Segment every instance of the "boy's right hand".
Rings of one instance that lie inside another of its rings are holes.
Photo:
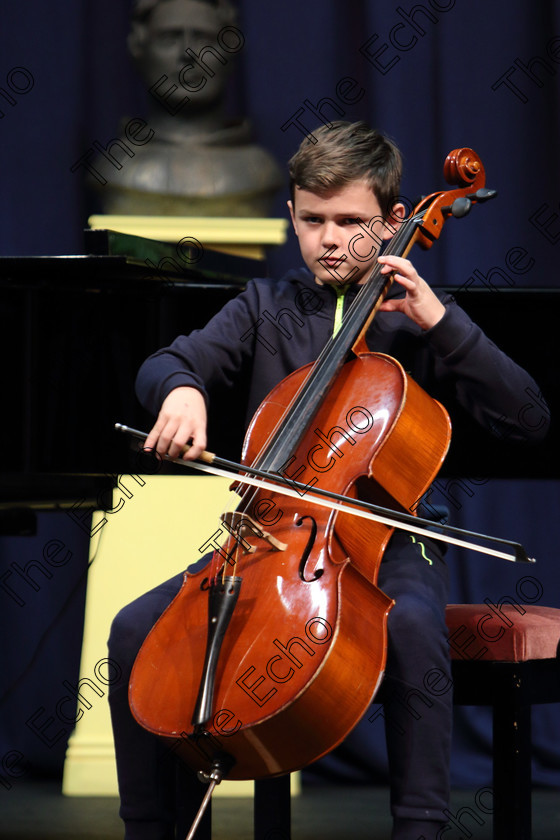
[[[182,455],[183,460],[192,460],[198,458],[206,446],[207,415],[205,399],[199,390],[192,387],[184,386],[172,390],[163,402],[156,422],[149,434],[144,445],[144,449],[154,449],[161,455],[168,455],[174,458],[181,457],[182,450],[187,443],[192,443],[191,449]]]

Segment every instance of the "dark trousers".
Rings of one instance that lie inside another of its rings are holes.
[[[380,698],[383,702],[390,771],[391,809],[394,819],[393,840],[432,840],[445,820],[444,809],[448,808],[452,701],[450,666],[444,613],[448,598],[447,570],[437,543],[423,538],[416,539],[398,532],[392,539],[381,564],[378,583],[381,589],[396,602],[389,616],[389,637],[387,667]],[[176,765],[173,755],[161,741],[138,725],[130,713],[127,695],[128,680],[135,657],[146,635],[179,590],[183,577],[179,574],[136,600],[119,612],[113,623],[109,641],[109,655],[123,670],[122,680],[111,687],[109,699],[113,724],[121,805],[120,814],[125,824],[125,840],[174,840]],[[197,801],[204,795],[204,787],[186,770],[183,781],[186,795]]]

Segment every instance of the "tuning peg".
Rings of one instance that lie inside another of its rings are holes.
[[[471,208],[472,204],[468,197],[464,196],[456,198],[453,202],[452,205],[441,208],[441,212],[446,215],[450,213],[456,218],[461,218],[467,215]]]
[[[494,190],[486,188],[480,188],[473,194],[467,197],[478,202],[484,202],[493,198],[497,196],[497,190]]]

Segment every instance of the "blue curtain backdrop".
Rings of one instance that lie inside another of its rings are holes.
[[[466,145],[476,149],[485,164],[488,185],[499,189],[499,197],[459,223],[450,223],[437,247],[414,258],[424,276],[436,285],[462,286],[475,276],[479,286],[493,268],[495,286],[557,287],[560,250],[560,2],[511,0],[403,0],[401,5],[371,0],[321,0],[270,2],[239,0],[239,26],[245,37],[229,96],[229,111],[251,117],[257,140],[284,164],[304,135],[325,118],[365,119],[396,139],[405,157],[404,195],[413,197],[443,186],[442,165],[448,150]],[[118,135],[122,119],[145,116],[147,96],[127,59],[128,0],[52,0],[48,3],[5,4],[0,13],[0,142],[2,175],[0,197],[0,254],[5,255],[53,255],[82,253],[82,230],[93,207],[85,189],[82,171],[70,169],[95,141],[105,144]],[[52,709],[63,692],[61,682],[76,680],[86,571],[85,536],[59,517],[44,515],[36,537],[0,540],[1,569],[39,557],[51,540],[70,555],[30,598],[25,610],[1,590],[2,651],[0,757],[15,749],[24,757],[23,774],[60,772],[66,737],[54,744],[43,743],[24,723],[38,708]],[[484,485],[469,484],[452,508],[456,524],[519,539],[540,562],[532,570],[450,551],[453,602],[495,601],[507,595],[521,602],[522,578],[530,574],[539,581],[539,603],[560,608],[557,563],[559,480],[491,481]],[[482,709],[463,709],[458,711],[452,776],[456,785],[479,785],[491,782],[489,713]],[[323,766],[322,774],[382,782],[386,779],[382,724],[365,722]],[[534,712],[535,782],[560,785],[560,725],[557,706],[539,708]],[[277,273],[300,262],[294,238],[271,258],[271,271]],[[556,364],[555,341],[542,359],[543,370]],[[523,273],[511,271],[513,253],[523,255]],[[284,216],[287,193],[279,196],[273,213]],[[2,412],[10,413],[10,395],[5,392]]]

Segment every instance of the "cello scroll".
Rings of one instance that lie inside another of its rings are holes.
[[[422,213],[422,220],[410,245],[416,242],[426,251],[440,235],[445,222],[450,215],[460,218],[467,214],[474,203],[486,201],[497,196],[497,191],[485,188],[485,171],[480,157],[470,147],[452,150],[446,158],[443,169],[446,182],[458,189],[437,192],[423,198],[415,209],[413,216]]]

